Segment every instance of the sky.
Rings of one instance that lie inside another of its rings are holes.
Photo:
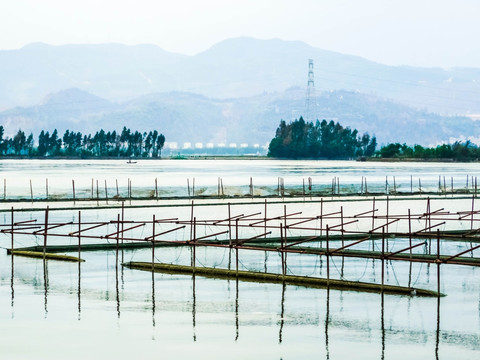
[[[168,51],[191,55],[204,51],[216,43],[229,38],[243,36],[266,39],[300,40],[318,48],[359,56],[387,65],[405,65],[447,68],[457,66],[480,67],[479,25],[480,1],[473,0],[252,0],[70,0],[1,0],[0,5],[0,50],[16,49],[33,42],[42,42],[54,45],[94,43],[155,44]]]

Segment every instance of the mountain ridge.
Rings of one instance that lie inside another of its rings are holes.
[[[52,130],[56,128],[61,135],[67,130],[93,133],[101,129],[119,131],[125,126],[142,132],[155,129],[164,134],[168,142],[176,142],[180,145],[185,142],[196,143],[232,143],[267,144],[273,137],[281,119],[289,121],[302,115],[304,100],[304,88],[292,87],[280,93],[264,93],[260,95],[242,98],[217,99],[194,93],[178,92],[153,93],[121,102],[113,102],[103,99],[79,89],[67,89],[48,96],[48,100],[31,107],[17,107],[0,113],[0,122],[6,129],[6,135],[11,136],[19,129],[33,131],[36,137],[41,130]],[[480,133],[480,123],[465,117],[448,117],[421,111],[371,95],[348,91],[323,92],[317,97],[318,119],[339,122],[344,126],[377,136],[378,143],[396,142],[425,145],[434,145]]]
[[[300,41],[287,41],[278,39],[264,40],[242,37],[224,40],[195,55],[185,55],[169,52],[151,44],[132,45],[112,44],[71,44],[55,46],[41,43],[27,45],[21,49],[0,51],[0,109],[37,104],[46,94],[73,87],[77,87],[111,101],[121,101],[150,93],[174,91],[193,92],[216,98],[234,98],[258,95],[264,92],[280,92],[292,86],[305,86],[307,81],[308,59],[315,59],[315,81],[318,91],[343,90],[364,92],[387,98],[421,109],[446,114],[480,113],[480,105],[477,100],[480,95],[480,68],[424,68],[409,66],[388,66],[359,57],[316,48]]]

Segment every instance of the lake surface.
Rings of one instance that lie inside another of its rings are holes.
[[[149,261],[152,252],[147,249],[116,251],[82,252],[83,264],[8,256],[5,249],[10,247],[11,234],[0,234],[0,327],[0,358],[5,359],[101,359],[128,359],[142,357],[217,359],[312,359],[479,359],[480,352],[480,269],[476,267],[442,264],[440,287],[445,297],[431,298],[309,288],[295,286],[212,279],[198,276],[161,274],[124,268],[121,264],[128,261]],[[151,193],[157,177],[157,189],[170,196],[188,196],[187,179],[205,193],[216,194],[219,176],[225,186],[241,195],[249,194],[249,180],[268,194],[275,194],[279,176],[285,180],[285,186],[302,187],[304,179],[312,178],[314,186],[330,186],[333,177],[340,177],[340,185],[358,192],[362,176],[367,178],[370,186],[385,189],[385,178],[409,192],[411,176],[425,188],[438,189],[439,176],[447,182],[453,177],[455,188],[466,188],[480,172],[480,164],[331,162],[325,161],[140,161],[136,164],[127,164],[123,161],[23,161],[1,160],[0,179],[6,179],[6,201],[0,203],[0,225],[9,225],[12,205],[16,210],[15,221],[43,219],[45,202],[11,202],[7,200],[30,199],[30,179],[36,200],[45,197],[45,178],[49,179],[49,195],[69,199],[73,178],[81,196],[90,197],[92,179],[107,183],[112,192],[108,208],[97,209],[95,201],[73,204],[71,200],[51,204],[50,223],[74,221],[82,205],[82,221],[100,222],[116,219],[120,212],[119,203],[112,200],[116,180],[121,184],[119,191],[127,192],[127,180],[131,179],[134,192]],[[386,260],[384,283],[437,290],[437,265]],[[124,217],[132,220],[176,217],[189,219],[191,198],[166,200],[132,201],[132,206],[146,204],[150,207],[126,207]],[[381,275],[381,260],[331,257],[331,278],[379,283]],[[223,219],[228,217],[227,203],[232,202],[232,215],[263,212],[263,199],[242,197],[238,199],[216,200],[217,205],[208,205],[209,200],[197,200],[194,215],[201,219]],[[281,273],[280,253],[240,250],[240,269]],[[326,277],[325,257],[289,253],[287,272],[296,275]],[[372,196],[352,198],[325,197],[322,211],[334,212],[343,207],[346,216],[372,209]],[[302,210],[302,216],[317,214],[321,198],[292,202],[269,198],[269,217]],[[232,267],[235,254],[227,248],[198,248],[196,255],[197,266]],[[456,199],[446,194],[431,199],[432,210],[443,208],[453,212],[472,209],[471,194]],[[157,249],[155,262],[189,264],[192,253],[187,247]],[[389,203],[390,213],[405,213],[407,208],[421,214],[426,208],[426,196],[417,195]],[[470,242],[442,242],[442,253],[458,253],[471,246]],[[15,248],[43,243],[43,236],[15,236]],[[400,250],[408,243],[408,239],[390,239],[391,251]],[[188,238],[189,230],[183,229],[170,235],[172,240]],[[244,228],[239,237],[247,238],[263,230]],[[133,230],[137,237],[145,237],[152,231],[146,227]],[[198,228],[199,236],[217,231],[206,225]],[[386,212],[386,199],[377,199],[378,212]],[[454,225],[468,230],[471,222],[466,220]],[[351,229],[361,229],[364,223],[350,224]],[[406,224],[390,225],[403,232]],[[426,245],[415,249],[419,254],[427,251]],[[105,232],[115,231],[115,226],[110,224]],[[423,225],[423,220],[413,223],[420,229]],[[480,257],[477,249],[468,256]],[[67,225],[65,232],[75,230]]]

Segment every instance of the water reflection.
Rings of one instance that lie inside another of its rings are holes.
[[[155,330],[155,311],[156,307],[155,296],[155,274],[152,270],[152,326]]]
[[[196,289],[195,287],[196,283],[196,279],[195,272],[192,276],[192,315],[193,335],[193,340],[195,343],[196,339],[196,328],[195,330],[196,324]]]
[[[439,352],[440,334],[440,296],[438,296],[437,299],[437,320],[436,337],[435,356],[437,360],[439,359]]]
[[[78,262],[78,285],[77,289],[78,307],[78,320],[81,320],[81,262]]]
[[[350,319],[352,302],[359,297],[352,297],[352,292],[340,292],[328,289],[324,290],[313,290],[309,293],[320,297],[325,300],[325,306],[322,311],[324,315],[324,335],[325,355],[326,359],[337,358],[332,351],[332,346],[341,343],[343,335],[338,335],[338,330],[352,331],[353,335],[361,330],[376,333],[376,344],[381,344],[381,360],[392,357],[387,355],[387,337],[390,341],[392,348],[398,345],[398,336],[388,336],[399,333],[407,336],[411,339],[423,337],[426,344],[430,343],[429,352],[434,353],[437,360],[440,356],[440,346],[441,338],[450,345],[462,343],[471,349],[476,348],[475,339],[479,337],[475,331],[463,334],[454,331],[441,333],[440,313],[441,309],[441,297],[436,298],[436,313],[433,308],[433,302],[429,302],[433,312],[429,322],[432,326],[432,331],[410,329],[390,315],[395,312],[399,303],[405,304],[405,318],[412,318],[410,307],[415,309],[423,299],[397,297],[383,294],[375,295],[371,294],[367,295],[376,303],[374,315],[360,320],[355,315]],[[277,308],[275,312],[279,318],[274,330],[265,318],[248,317],[257,311],[251,308],[252,304],[248,301],[251,289],[248,285],[242,286],[242,291],[247,295],[241,297],[243,301],[240,305],[240,282],[235,280],[235,290],[234,309],[231,308],[232,298],[228,299],[230,308],[229,313],[234,313],[235,341],[239,340],[240,324],[239,317],[245,315],[244,327],[261,324],[266,329],[278,334],[278,344],[290,344],[296,340],[294,333],[299,330],[298,325],[319,325],[312,316],[316,316],[298,309],[297,305],[287,305],[287,286],[284,282],[281,287],[280,310],[273,304]],[[146,290],[146,295],[143,299],[143,306],[135,307],[135,311],[142,311],[149,315],[153,332],[152,339],[155,340],[156,331],[164,326],[165,322],[157,322],[156,318],[159,307],[169,312],[171,307],[176,307],[180,304],[176,301],[169,302],[165,299],[157,299],[155,280],[160,281],[162,275],[152,272],[147,278],[146,283],[151,285],[151,292]],[[191,292],[182,300],[191,305],[191,329],[193,333],[193,341],[197,342],[200,328],[204,331],[205,327],[199,327],[197,314],[212,311],[209,306],[216,306],[208,301],[198,301],[199,293],[204,295],[208,286],[198,286],[212,280],[206,280],[200,277],[193,275],[187,283],[191,288]],[[88,288],[89,281],[82,283],[82,273],[85,278],[85,265],[80,263],[73,268],[78,271],[78,278],[71,283],[76,283],[76,291],[71,292],[73,301],[77,303],[78,320],[86,321],[81,318],[82,312],[82,304],[92,296],[92,292],[88,290],[82,294],[82,289]],[[43,268],[43,284],[42,289],[45,317],[53,310],[49,308],[48,297],[66,293],[65,288],[59,288],[55,280],[55,287],[51,287],[49,281],[49,265],[47,260],[40,260]],[[119,269],[120,254],[117,255],[115,270],[116,307],[117,318],[120,319],[121,310],[120,299],[127,298],[133,294],[128,292],[128,285],[125,290],[120,284],[121,271]],[[16,278],[31,284],[32,282],[15,273],[15,261],[12,256],[10,266],[10,286],[12,317],[14,308],[18,311],[18,290],[15,294],[15,284]],[[297,301],[295,287],[290,287],[291,293],[289,300],[298,305]],[[129,281],[132,272],[126,272],[124,280]],[[279,294],[280,287],[272,287],[273,293]],[[129,306],[123,308],[123,312],[132,310],[129,301]],[[380,326],[368,322],[373,318],[375,324],[380,319]],[[247,330],[242,338],[248,339],[250,335]],[[334,346],[335,354],[343,348]],[[437,263],[438,279],[440,279],[440,267]],[[119,329],[124,327],[119,321]],[[386,326],[391,320],[393,325]],[[437,283],[439,291],[441,282]],[[360,341],[371,341],[366,338]],[[335,331],[331,334],[332,326]],[[141,278],[135,274],[137,280]],[[168,319],[167,315],[161,319]],[[122,322],[129,321],[122,318]]]
[[[279,344],[283,343],[282,342],[282,333],[284,324],[284,320],[285,302],[285,296],[286,286],[285,282],[283,282],[282,287],[281,307],[280,321],[279,338]]]
[[[116,306],[117,312],[117,317],[120,318],[120,301],[119,282],[119,256],[118,248],[116,252],[115,271],[115,282],[116,294],[116,298],[117,308]]]
[[[381,359],[384,360],[385,358],[385,333],[385,320],[384,316],[385,312],[384,303],[384,294],[382,291],[381,296],[381,339],[382,346]]]
[[[11,289],[11,300],[12,316],[11,314],[12,320],[14,317],[14,299],[15,295],[14,286],[14,256],[10,256],[11,258],[11,285],[10,283]]]
[[[48,277],[48,268],[47,264],[49,263],[47,261],[44,257],[43,260],[43,267],[44,287],[44,303],[45,319],[47,316],[48,312],[47,301],[49,284]]]
[[[328,329],[330,320],[329,316],[330,312],[330,288],[328,287],[326,291],[326,307],[325,326],[325,343],[326,355],[326,359],[329,360],[330,356],[329,348],[329,344]]]
[[[239,337],[239,282],[237,278],[236,280],[236,288],[235,307],[235,320],[236,332],[235,341],[237,341]]]

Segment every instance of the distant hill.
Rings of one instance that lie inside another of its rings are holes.
[[[29,107],[17,107],[0,113],[0,122],[6,129],[6,134],[12,134],[20,128],[28,133],[32,131],[37,139],[40,131],[58,129],[60,136],[67,130],[92,133],[100,129],[109,130],[121,130],[123,126],[140,131],[158,130],[164,134],[168,142],[196,142],[266,144],[271,140],[281,119],[288,120],[302,115],[305,99],[305,89],[300,87],[293,87],[282,92],[239,98],[219,99],[191,93],[179,92],[155,93],[120,102],[109,101],[75,88],[65,90],[48,95],[37,105]],[[416,109],[374,96],[350,91],[332,91],[318,94],[317,100],[318,118],[337,121],[343,125],[376,135],[379,143],[398,142],[410,144],[435,145],[440,142],[480,133],[480,123],[464,117],[446,117]]]
[[[455,114],[480,113],[480,69],[458,68],[448,69],[382,65],[362,58],[318,49],[298,41],[262,40],[247,38],[228,39],[195,56],[186,56],[167,52],[154,45],[129,46],[116,44],[52,46],[38,43],[29,45],[17,50],[0,51],[0,109],[37,104],[48,94],[75,87],[111,101],[121,102],[152,93],[176,91],[194,93],[218,99],[241,98],[256,96],[263,93],[282,92],[293,86],[305,87],[307,79],[307,64],[309,57],[315,61],[315,83],[318,92],[343,90],[360,92],[395,101],[419,109],[450,115]]]

